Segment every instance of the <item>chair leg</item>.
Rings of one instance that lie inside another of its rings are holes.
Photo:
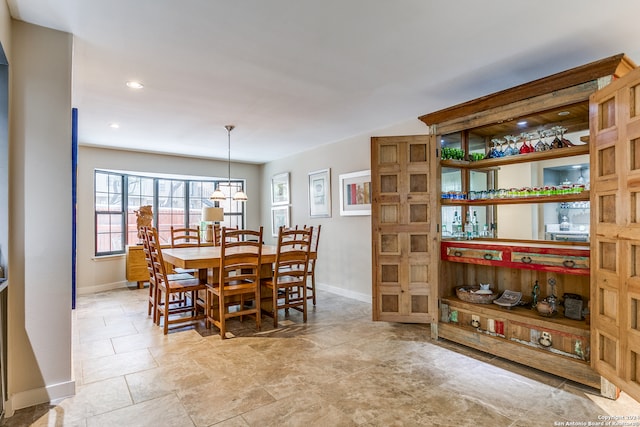
[[[152,315],[152,311],[154,314],[154,319],[155,317],[155,306],[154,301],[153,286],[150,281],[149,286],[149,290],[148,309],[148,316]]]
[[[311,276],[312,290],[312,300],[314,307],[316,304],[316,289],[315,278],[315,274],[314,272]]]
[[[303,299],[302,298],[303,304],[303,322],[307,323],[307,287],[305,282],[302,287]]]
[[[272,306],[273,318],[274,328],[278,328],[278,289],[276,285],[274,283],[273,289],[273,293],[272,297],[273,301],[273,308]]]
[[[225,305],[222,296],[219,296],[218,300],[219,308],[219,327],[221,336],[221,340],[226,338],[226,322]]]
[[[211,325],[210,319],[211,309],[212,311],[211,297],[211,293],[208,288],[207,290],[206,288],[205,293],[205,328],[209,329]]]
[[[165,291],[164,305],[163,309],[164,313],[164,322],[163,329],[164,335],[168,335],[169,318],[170,296],[167,288]]]
[[[261,317],[262,317],[260,289],[260,284],[258,284],[258,289],[255,295],[255,302],[256,314],[255,312],[256,320],[256,327],[259,332],[261,329]]]

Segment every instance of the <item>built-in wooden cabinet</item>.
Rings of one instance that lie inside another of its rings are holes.
[[[403,315],[387,315],[404,305],[405,315],[421,305],[410,302],[419,286],[414,286],[418,266],[426,267],[420,292],[438,302],[438,312],[408,320],[432,323],[431,333],[435,337],[448,339],[521,363],[612,393],[602,377],[639,399],[640,365],[640,134],[640,89],[640,71],[622,54],[420,117],[430,128],[430,137],[422,137],[431,152],[421,164],[410,167],[410,161],[382,162],[385,152],[402,152],[410,160],[412,137],[372,138],[372,219],[374,320],[408,321]],[[521,292],[525,303],[554,294],[561,304],[566,293],[581,300],[581,307],[567,318],[561,305],[553,316],[543,316],[528,303],[508,309],[494,304],[479,304],[461,300],[456,294],[456,287],[489,283],[498,294],[508,290]],[[571,144],[540,152],[477,160],[495,145],[494,139],[561,126]],[[412,178],[418,175],[430,176],[429,187],[420,194],[431,202],[422,204],[422,222],[412,222]],[[545,192],[541,176],[548,171],[573,174],[587,184]],[[450,220],[452,212],[464,222],[467,215],[480,217],[483,231],[456,233]],[[464,159],[443,159],[443,147],[455,147],[464,151]],[[563,217],[564,237],[559,239],[558,224],[547,224],[548,213]],[[538,181],[535,185],[510,184],[524,177]],[[575,231],[564,222],[564,215],[576,218]],[[422,252],[414,253],[418,237],[423,237]],[[570,241],[575,234],[583,241]],[[404,141],[404,147],[389,148]]]

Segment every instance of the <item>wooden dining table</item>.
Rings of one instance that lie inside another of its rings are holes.
[[[176,267],[187,269],[197,269],[199,273],[198,275],[200,280],[208,283],[217,283],[219,279],[219,271],[221,256],[221,246],[202,246],[200,247],[192,247],[170,248],[162,249],[163,261]],[[273,277],[273,266],[276,260],[277,246],[271,245],[263,245],[262,249],[260,278],[264,279]],[[263,284],[261,303],[263,309],[270,311],[272,306],[272,299],[270,294]],[[312,251],[309,256],[312,259],[316,259],[317,253]],[[238,248],[228,248],[227,253],[238,251]]]
[[[162,254],[164,262],[183,269],[197,269],[201,280],[217,281],[217,270],[220,266],[221,250],[221,246],[203,246],[199,247],[193,247],[171,248],[162,249]],[[277,247],[273,245],[263,245],[261,261],[262,265],[261,270],[261,278],[272,277],[272,266],[276,259]],[[226,253],[232,253],[238,248],[229,248]],[[211,269],[212,276],[208,276]]]

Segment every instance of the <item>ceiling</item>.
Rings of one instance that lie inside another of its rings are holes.
[[[237,126],[231,134],[231,159],[259,164],[386,127],[465,101],[622,52],[640,64],[640,1],[624,0],[592,1],[576,0],[540,0],[535,2],[459,0],[455,1],[415,0],[180,0],[7,0],[13,18],[74,34],[72,105],[79,110],[79,144],[210,158],[227,158],[227,123]],[[141,81],[145,88],[133,91],[124,85],[129,80]],[[118,122],[118,130],[108,126]]]

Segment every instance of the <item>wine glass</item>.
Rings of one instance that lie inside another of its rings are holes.
[[[522,132],[521,137],[523,141],[522,145],[519,150],[519,154],[524,154],[532,152],[534,150],[532,146],[528,144],[528,140],[532,139],[532,135],[528,133],[523,133]]]
[[[504,138],[507,144],[507,145],[506,149],[503,149],[505,157],[506,156],[511,156],[517,154],[519,154],[519,150],[516,148],[515,143],[516,138],[514,136],[510,135],[505,135]]]
[[[560,139],[565,147],[570,147],[575,145],[569,140],[564,137],[565,132],[568,130],[567,128],[563,127],[559,127],[560,137]]]
[[[551,144],[551,148],[563,148],[564,146],[563,142],[562,142],[561,138],[559,138],[561,127],[559,126],[555,126],[551,129],[555,136]]]
[[[491,140],[493,144],[490,150],[488,158],[495,158],[502,157],[500,154],[500,150],[498,150],[498,144],[501,144],[501,140],[498,138],[494,138]]]

